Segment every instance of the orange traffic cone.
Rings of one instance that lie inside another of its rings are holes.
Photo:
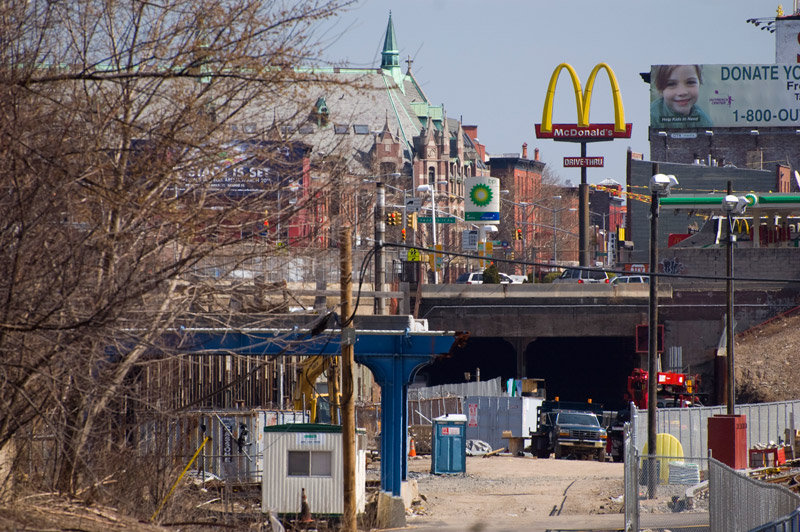
[[[417,455],[415,448],[414,438],[410,438],[410,446],[408,456],[411,457],[416,457]]]
[[[309,523],[313,521],[311,516],[310,507],[308,503],[304,488],[301,489],[301,508],[300,523]]]

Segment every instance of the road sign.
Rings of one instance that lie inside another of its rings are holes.
[[[411,198],[406,198],[405,203],[405,208],[408,213],[415,213],[419,211],[421,207],[422,203],[422,198],[417,198],[413,197]]]
[[[421,255],[418,249],[414,248],[412,248],[408,250],[407,255],[407,261],[412,262],[419,262],[421,259]]]
[[[436,223],[455,223],[455,217],[444,217],[436,216]],[[418,216],[417,219],[418,223],[433,223],[433,216]]]
[[[478,247],[479,231],[477,230],[463,230],[462,233],[462,251],[477,251]]]

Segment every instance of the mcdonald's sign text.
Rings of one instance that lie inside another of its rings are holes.
[[[576,124],[552,124],[551,130],[547,132],[543,131],[540,124],[536,124],[535,129],[537,138],[549,138],[558,141],[582,142],[603,141],[612,140],[616,138],[631,138],[632,130],[632,124],[626,124],[626,128],[622,131],[616,131],[614,124],[591,124],[586,127],[580,126]]]
[[[566,167],[604,167],[604,157],[563,157],[563,165],[566,169]]]
[[[585,87],[581,87],[581,82],[572,66],[563,62],[556,67],[552,74],[545,99],[541,124],[536,124],[536,138],[550,138],[561,141],[584,142],[612,140],[616,138],[631,138],[632,124],[625,123],[624,109],[617,80],[611,68],[605,63],[600,63],[595,66],[590,74]],[[612,98],[615,114],[615,124],[591,124],[589,119],[591,98],[594,84],[597,75],[602,69],[607,73],[612,93]],[[577,124],[552,124],[554,96],[559,75],[565,69],[569,75],[574,90],[577,115]]]

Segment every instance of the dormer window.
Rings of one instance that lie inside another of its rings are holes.
[[[368,125],[360,124],[354,124],[353,127],[354,133],[358,135],[364,135],[369,134],[369,129]]]
[[[316,102],[313,109],[312,113],[312,119],[317,123],[318,127],[322,127],[327,126],[329,119],[329,111],[324,97],[320,97]]]
[[[349,132],[349,128],[347,124],[335,124],[334,126],[334,130],[335,134],[348,134]]]

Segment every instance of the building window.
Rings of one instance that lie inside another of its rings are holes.
[[[354,132],[356,134],[361,135],[365,135],[369,133],[369,129],[368,125],[361,124],[357,124],[353,126]]]
[[[332,451],[288,451],[288,476],[299,477],[307,477],[311,476],[324,477],[332,477]]]
[[[429,184],[434,184],[436,180],[435,172],[435,168],[434,167],[430,167],[428,171],[428,180]]]
[[[304,125],[299,127],[299,130],[298,130],[300,134],[310,134],[314,133],[314,129],[313,126],[309,125]]]
[[[344,124],[335,124],[334,126],[334,130],[335,134],[348,134],[349,130],[349,129],[348,125]]]

